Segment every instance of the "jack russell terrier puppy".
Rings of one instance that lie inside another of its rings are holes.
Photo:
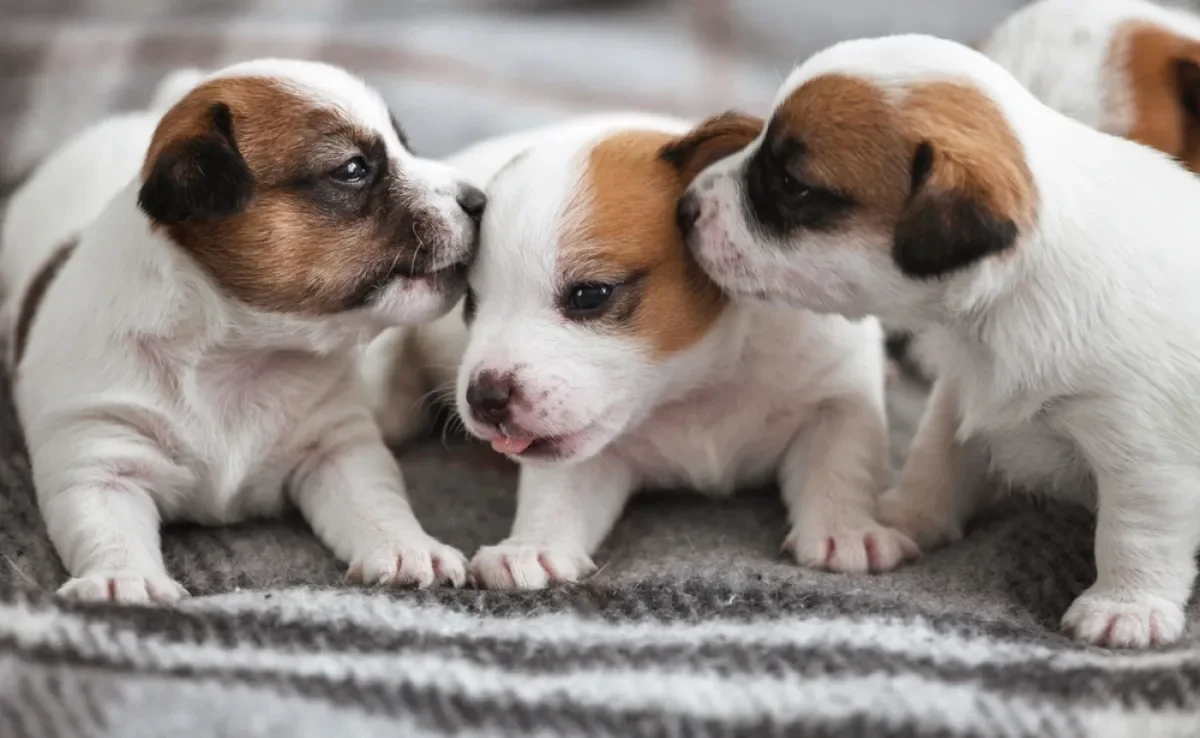
[[[781,90],[765,133],[749,147],[698,175],[679,205],[690,248],[704,268],[722,287],[747,304],[785,304],[855,317],[873,314],[912,332],[938,378],[897,488],[884,495],[880,514],[925,547],[956,538],[976,501],[954,480],[972,444],[985,447],[992,469],[1015,487],[1047,492],[1096,505],[1096,581],[1067,611],[1063,625],[1081,640],[1115,647],[1172,642],[1182,634],[1200,537],[1200,346],[1200,248],[1178,218],[1200,200],[1200,180],[1158,151],[1090,128],[1045,106],[1000,66],[965,46],[924,36],[907,35],[842,43],[817,54],[793,72]]]
[[[461,297],[486,197],[446,166],[414,157],[383,100],[363,82],[340,69],[311,62],[263,60],[239,64],[199,80],[168,109],[106,121],[80,135],[47,160],[12,201],[4,231],[0,272],[9,291],[15,399],[29,448],[37,496],[51,538],[71,577],[59,592],[78,599],[168,603],[188,594],[164,569],[159,526],[170,521],[224,524],[279,512],[293,502],[356,579],[373,584],[464,583],[466,559],[424,532],[408,504],[398,464],[384,445],[355,377],[362,344],[387,326],[430,320],[449,310]]]
[[[1007,69],[1043,103],[1092,127],[1151,146],[1179,159],[1194,171],[1200,171],[1200,18],[1185,10],[1165,7],[1143,0],[1042,0],[1019,10],[996,28],[978,48]]]
[[[885,481],[887,447],[882,334],[876,321],[793,313],[786,308],[740,305],[729,302],[689,256],[675,223],[675,206],[691,177],[708,163],[756,139],[762,120],[729,114],[712,118],[692,130],[683,122],[650,116],[616,115],[583,119],[487,146],[509,152],[487,184],[489,205],[482,224],[480,254],[472,268],[463,313],[418,330],[441,358],[462,352],[455,399],[466,429],[521,464],[515,523],[507,540],[478,551],[469,566],[476,581],[485,587],[531,589],[577,580],[594,571],[592,557],[636,489],[685,487],[720,496],[740,487],[778,479],[792,527],[784,546],[803,565],[843,572],[886,571],[919,551],[911,540],[875,520],[877,497]]]

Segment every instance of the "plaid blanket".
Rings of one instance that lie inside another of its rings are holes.
[[[583,585],[527,594],[443,590],[426,592],[360,590],[341,584],[342,568],[297,518],[221,529],[178,527],[163,535],[168,568],[197,596],[174,609],[69,605],[48,594],[65,579],[36,509],[22,440],[6,389],[0,391],[0,738],[219,736],[761,736],[1200,736],[1200,612],[1192,606],[1190,636],[1174,647],[1142,653],[1109,653],[1076,645],[1056,630],[1062,611],[1092,581],[1091,517],[1075,508],[1013,500],[981,518],[964,541],[887,576],[839,576],[801,570],[778,554],[786,519],[776,492],[761,489],[721,503],[685,495],[657,495],[635,502],[597,557],[602,571]],[[321,58],[356,69],[384,91],[423,153],[442,155],[476,139],[586,110],[635,107],[695,116],[737,105],[762,111],[793,61],[836,38],[921,29],[970,41],[1011,10],[1020,0],[839,1],[705,0],[692,3],[327,0],[207,0],[185,4],[168,0],[6,0],[0,8],[0,182],[10,185],[59,140],[107,111],[142,105],[159,76],[178,65],[209,67],[264,54]],[[515,469],[486,450],[458,439],[434,437],[400,453],[416,511],[432,533],[468,552],[503,537],[513,513]],[[926,392],[917,379],[901,378],[892,386],[893,463],[900,463]]]

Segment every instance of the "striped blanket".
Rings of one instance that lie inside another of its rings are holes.
[[[1081,509],[1011,500],[974,523],[965,540],[887,576],[840,576],[800,570],[779,554],[786,519],[775,491],[755,489],[723,502],[665,493],[636,501],[597,557],[600,572],[585,584],[526,594],[442,590],[425,592],[363,590],[342,585],[342,569],[297,518],[219,529],[177,527],[163,534],[168,567],[196,596],[173,610],[64,604],[49,594],[65,577],[46,536],[32,496],[27,458],[6,389],[0,389],[0,738],[221,736],[352,737],[363,736],[930,736],[1135,736],[1200,737],[1200,610],[1192,606],[1190,635],[1177,646],[1143,653],[1110,653],[1078,646],[1057,632],[1057,622],[1070,600],[1092,581],[1091,516]],[[837,4],[780,0],[699,0],[695,2],[236,0],[5,0],[0,9],[0,184],[9,186],[57,141],[107,111],[142,105],[157,78],[176,65],[214,66],[263,54],[321,58],[354,68],[384,90],[421,152],[442,155],[476,139],[586,110],[636,107],[693,116],[736,105],[762,110],[794,59],[840,37],[919,29],[971,41],[1020,0],[840,0]],[[468,552],[503,537],[514,509],[515,468],[462,439],[434,437],[400,452],[415,508],[431,533]],[[893,462],[899,464],[923,402],[925,387],[903,376],[892,386]]]

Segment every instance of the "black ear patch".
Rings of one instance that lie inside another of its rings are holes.
[[[913,158],[912,177],[914,188],[910,193],[909,200],[896,225],[893,247],[893,259],[904,275],[919,279],[938,278],[959,270],[987,256],[1007,250],[1013,246],[1018,236],[1017,224],[1010,219],[997,216],[971,193],[960,189],[942,190],[928,183],[935,161],[935,152],[927,142],[919,145]]]
[[[1200,65],[1194,60],[1187,58],[1177,59],[1175,66],[1176,81],[1181,103],[1185,111],[1194,119],[1200,119]]]
[[[162,224],[176,224],[191,220],[229,216],[242,212],[253,193],[253,177],[234,142],[231,116],[228,106],[218,103],[210,108],[211,129],[206,133],[169,145],[159,155],[140,189],[138,200],[140,208],[152,219]]]

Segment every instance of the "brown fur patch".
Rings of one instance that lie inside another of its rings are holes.
[[[614,280],[637,276],[635,301],[619,306],[623,318],[615,328],[637,336],[663,357],[691,346],[707,332],[724,307],[726,299],[692,259],[676,226],[675,209],[689,181],[659,154],[678,138],[667,133],[652,131],[624,131],[600,141],[590,152],[583,186],[578,198],[569,205],[565,222],[575,225],[572,230],[560,234],[559,270],[571,282]]]
[[[864,79],[829,73],[803,83],[777,110],[768,147],[801,144],[803,153],[796,165],[802,180],[844,194],[861,206],[855,226],[862,227],[864,215],[872,226],[891,228],[907,205],[912,186],[910,167],[918,144],[928,142],[938,155],[928,184],[938,189],[964,191],[994,212],[1026,227],[1036,216],[1036,190],[1021,145],[994,102],[983,93],[965,84],[937,82],[914,86],[894,102],[886,98],[884,91]]]
[[[14,367],[20,365],[38,309],[49,287],[78,245],[78,237],[73,237],[56,248],[30,282],[22,298],[14,331]]]
[[[727,112],[705,119],[684,136],[668,143],[660,152],[660,156],[673,165],[679,172],[679,176],[689,182],[709,166],[751,144],[761,133],[765,124],[762,119],[734,112]]]
[[[1189,61],[1200,65],[1200,43],[1158,25],[1142,21],[1131,21],[1122,25],[1114,35],[1109,55],[1116,63],[1116,70],[1122,77],[1116,82],[1128,91],[1133,117],[1128,131],[1121,132],[1128,138],[1176,157],[1194,171],[1200,174],[1200,121],[1191,117],[1184,106],[1178,71],[1180,61]],[[1107,104],[1114,109],[1124,101],[1112,100]],[[1192,93],[1200,96],[1200,89]]]
[[[356,124],[337,108],[319,106],[299,92],[268,78],[245,77],[213,80],[198,87],[165,115],[152,140],[143,170],[143,181],[162,176],[169,191],[171,178],[200,177],[214,165],[193,155],[197,145],[207,146],[221,166],[245,167],[216,180],[217,194],[231,183],[250,183],[245,203],[213,217],[187,217],[163,224],[173,240],[193,256],[224,290],[247,304],[266,310],[322,315],[359,306],[398,263],[422,271],[438,245],[449,237],[444,221],[420,210],[400,172],[395,172],[379,133]],[[328,173],[360,153],[372,167],[384,169],[375,182],[360,191],[338,187],[327,180]],[[224,141],[218,120],[225,108],[232,141]]]

